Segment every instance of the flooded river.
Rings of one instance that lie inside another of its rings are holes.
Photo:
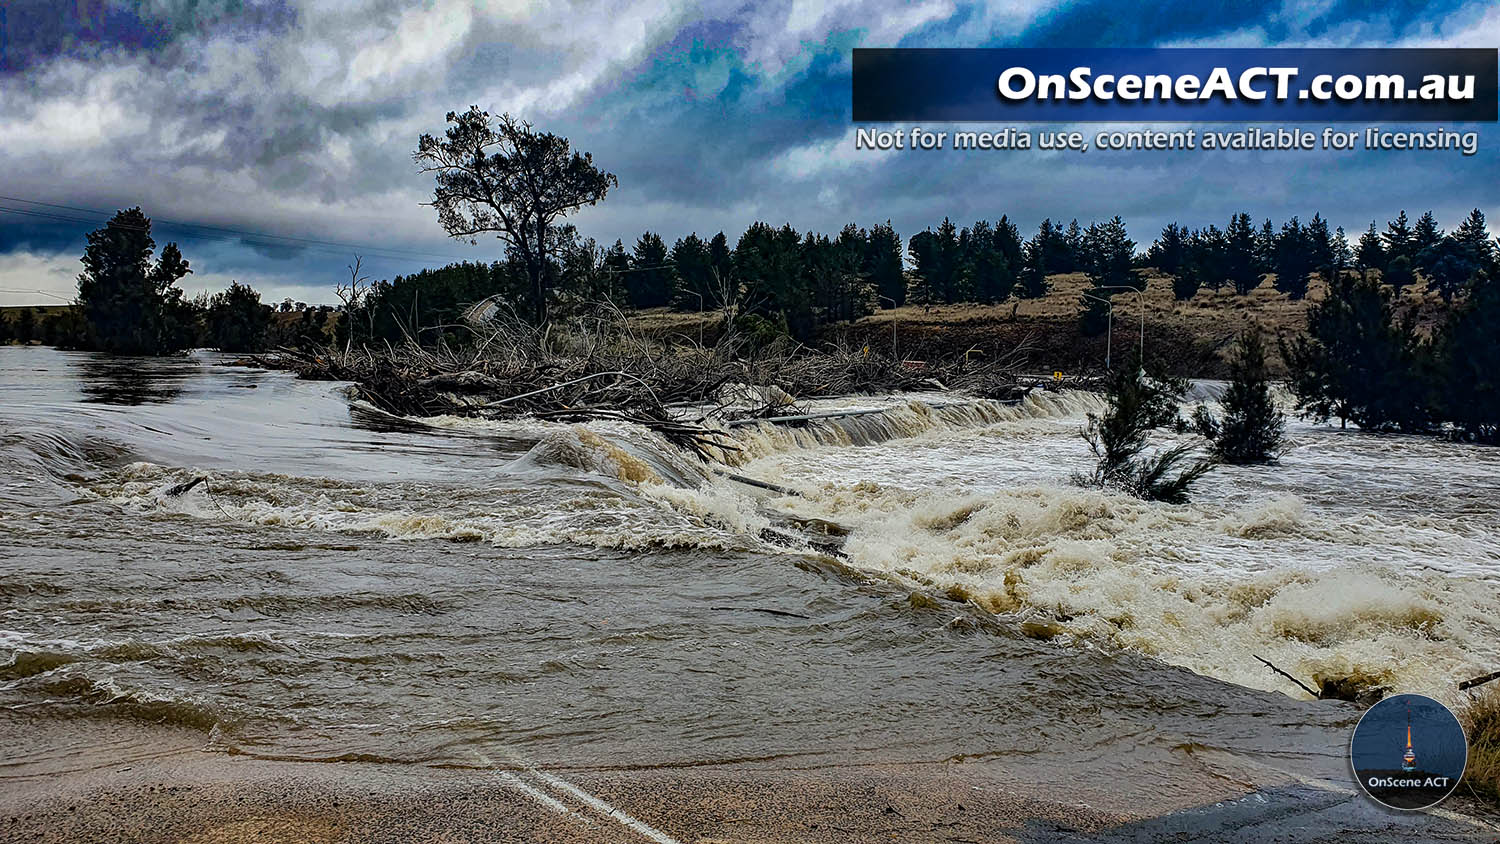
[[[170,723],[202,730],[208,750],[274,758],[466,765],[516,757],[547,765],[665,766],[760,760],[791,764],[989,759],[1036,783],[1074,783],[1079,771],[1128,773],[1139,789],[1172,789],[1163,761],[1239,759],[1321,777],[1344,777],[1343,744],[1358,707],[1310,700],[1254,659],[1258,654],[1305,679],[1338,678],[1445,697],[1456,681],[1500,666],[1500,450],[1291,422],[1289,449],[1275,468],[1219,468],[1185,507],[1147,503],[1071,485],[1089,460],[1078,430],[1098,399],[1085,393],[1038,393],[1016,406],[912,395],[824,403],[887,411],[793,428],[738,428],[739,451],[708,467],[638,428],[451,419],[397,420],[350,404],[339,386],[194,358],[172,360],[107,359],[41,348],[0,347],[0,713],[59,724],[128,723]],[[69,762],[10,757],[0,748],[0,776]],[[726,470],[796,491],[784,496],[723,478]],[[180,496],[167,490],[201,476],[207,480]]]

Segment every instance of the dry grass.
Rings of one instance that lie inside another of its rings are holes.
[[[1469,742],[1469,756],[1464,781],[1475,796],[1500,809],[1500,684],[1496,684],[1473,696],[1467,706],[1463,707],[1458,714],[1465,728]]]
[[[1080,294],[1091,286],[1084,273],[1049,276],[1050,293],[1041,299],[1012,299],[1001,304],[913,305],[876,312],[851,326],[828,326],[824,336],[844,336],[855,346],[867,343],[888,353],[894,318],[900,357],[923,358],[959,355],[973,345],[989,354],[1031,340],[1030,370],[1077,372],[1096,367],[1103,357],[1104,338],[1082,338],[1076,330]],[[1299,335],[1305,328],[1308,307],[1324,297],[1327,287],[1317,276],[1310,280],[1307,298],[1294,301],[1276,290],[1270,279],[1244,297],[1227,287],[1216,293],[1205,288],[1185,303],[1174,298],[1169,277],[1148,269],[1143,297],[1148,351],[1160,350],[1169,374],[1192,376],[1221,376],[1215,356],[1241,331],[1256,326],[1270,337]],[[696,338],[701,321],[711,340],[718,315],[653,310],[632,315],[632,321],[647,333]],[[1132,349],[1139,312],[1134,293],[1122,293],[1116,298],[1115,354]],[[1432,327],[1447,309],[1436,295],[1408,287],[1400,299],[1400,307],[1419,311],[1419,326]],[[1268,366],[1277,376],[1286,372],[1275,339],[1267,343]]]

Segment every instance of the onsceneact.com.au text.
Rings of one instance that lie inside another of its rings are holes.
[[[1293,67],[1248,67],[1235,73],[1226,67],[1215,67],[1205,77],[1197,74],[1094,74],[1092,67],[1073,67],[1067,74],[1039,74],[1026,67],[1010,67],[998,75],[997,90],[1001,99],[1008,101],[1166,100],[1185,101],[1219,99],[1344,101],[1403,100],[1449,101],[1475,99],[1475,77],[1471,75],[1424,74],[1414,81],[1401,74],[1315,74],[1303,85],[1297,85],[1300,69]]]

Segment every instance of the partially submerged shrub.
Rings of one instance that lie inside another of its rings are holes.
[[[1161,381],[1149,378],[1134,364],[1112,372],[1107,383],[1108,408],[1103,415],[1089,414],[1082,436],[1088,443],[1096,461],[1092,473],[1076,478],[1081,484],[1100,488],[1115,487],[1139,498],[1174,503],[1186,502],[1191,485],[1214,467],[1212,459],[1193,459],[1194,443],[1181,444],[1153,453],[1148,452],[1148,432],[1159,427],[1184,427],[1176,409],[1187,385],[1181,381]]]
[[[1252,329],[1240,334],[1229,361],[1231,380],[1222,400],[1224,419],[1215,421],[1202,405],[1194,413],[1194,424],[1201,434],[1211,439],[1215,456],[1223,462],[1239,464],[1271,462],[1282,447],[1286,419],[1271,397],[1269,374],[1266,367],[1264,342],[1259,331]]]

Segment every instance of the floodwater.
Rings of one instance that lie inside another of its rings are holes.
[[[631,425],[395,419],[349,403],[340,386],[222,364],[209,355],[172,360],[108,359],[41,348],[0,348],[0,716],[68,723],[170,723],[203,730],[207,750],[286,759],[465,765],[512,759],[557,766],[686,766],[741,761],[804,765],[987,759],[1036,784],[1122,773],[1138,791],[1169,794],[1182,761],[1233,758],[1309,776],[1347,778],[1344,750],[1358,707],[1310,699],[1254,659],[1261,655],[1307,681],[1339,677],[1447,698],[1456,681],[1497,668],[1500,646],[1500,450],[1291,422],[1289,448],[1277,467],[1219,468],[1183,507],[1076,488],[1069,477],[1088,463],[1078,429],[1099,400],[1084,393],[1037,393],[1015,407],[946,396],[867,398],[819,405],[887,408],[887,412],[790,428],[737,429],[740,449],[710,467]],[[49,762],[0,752],[0,778],[34,774]],[[797,490],[784,496],[724,479],[725,470]],[[200,476],[207,480],[180,496],[167,491]]]

